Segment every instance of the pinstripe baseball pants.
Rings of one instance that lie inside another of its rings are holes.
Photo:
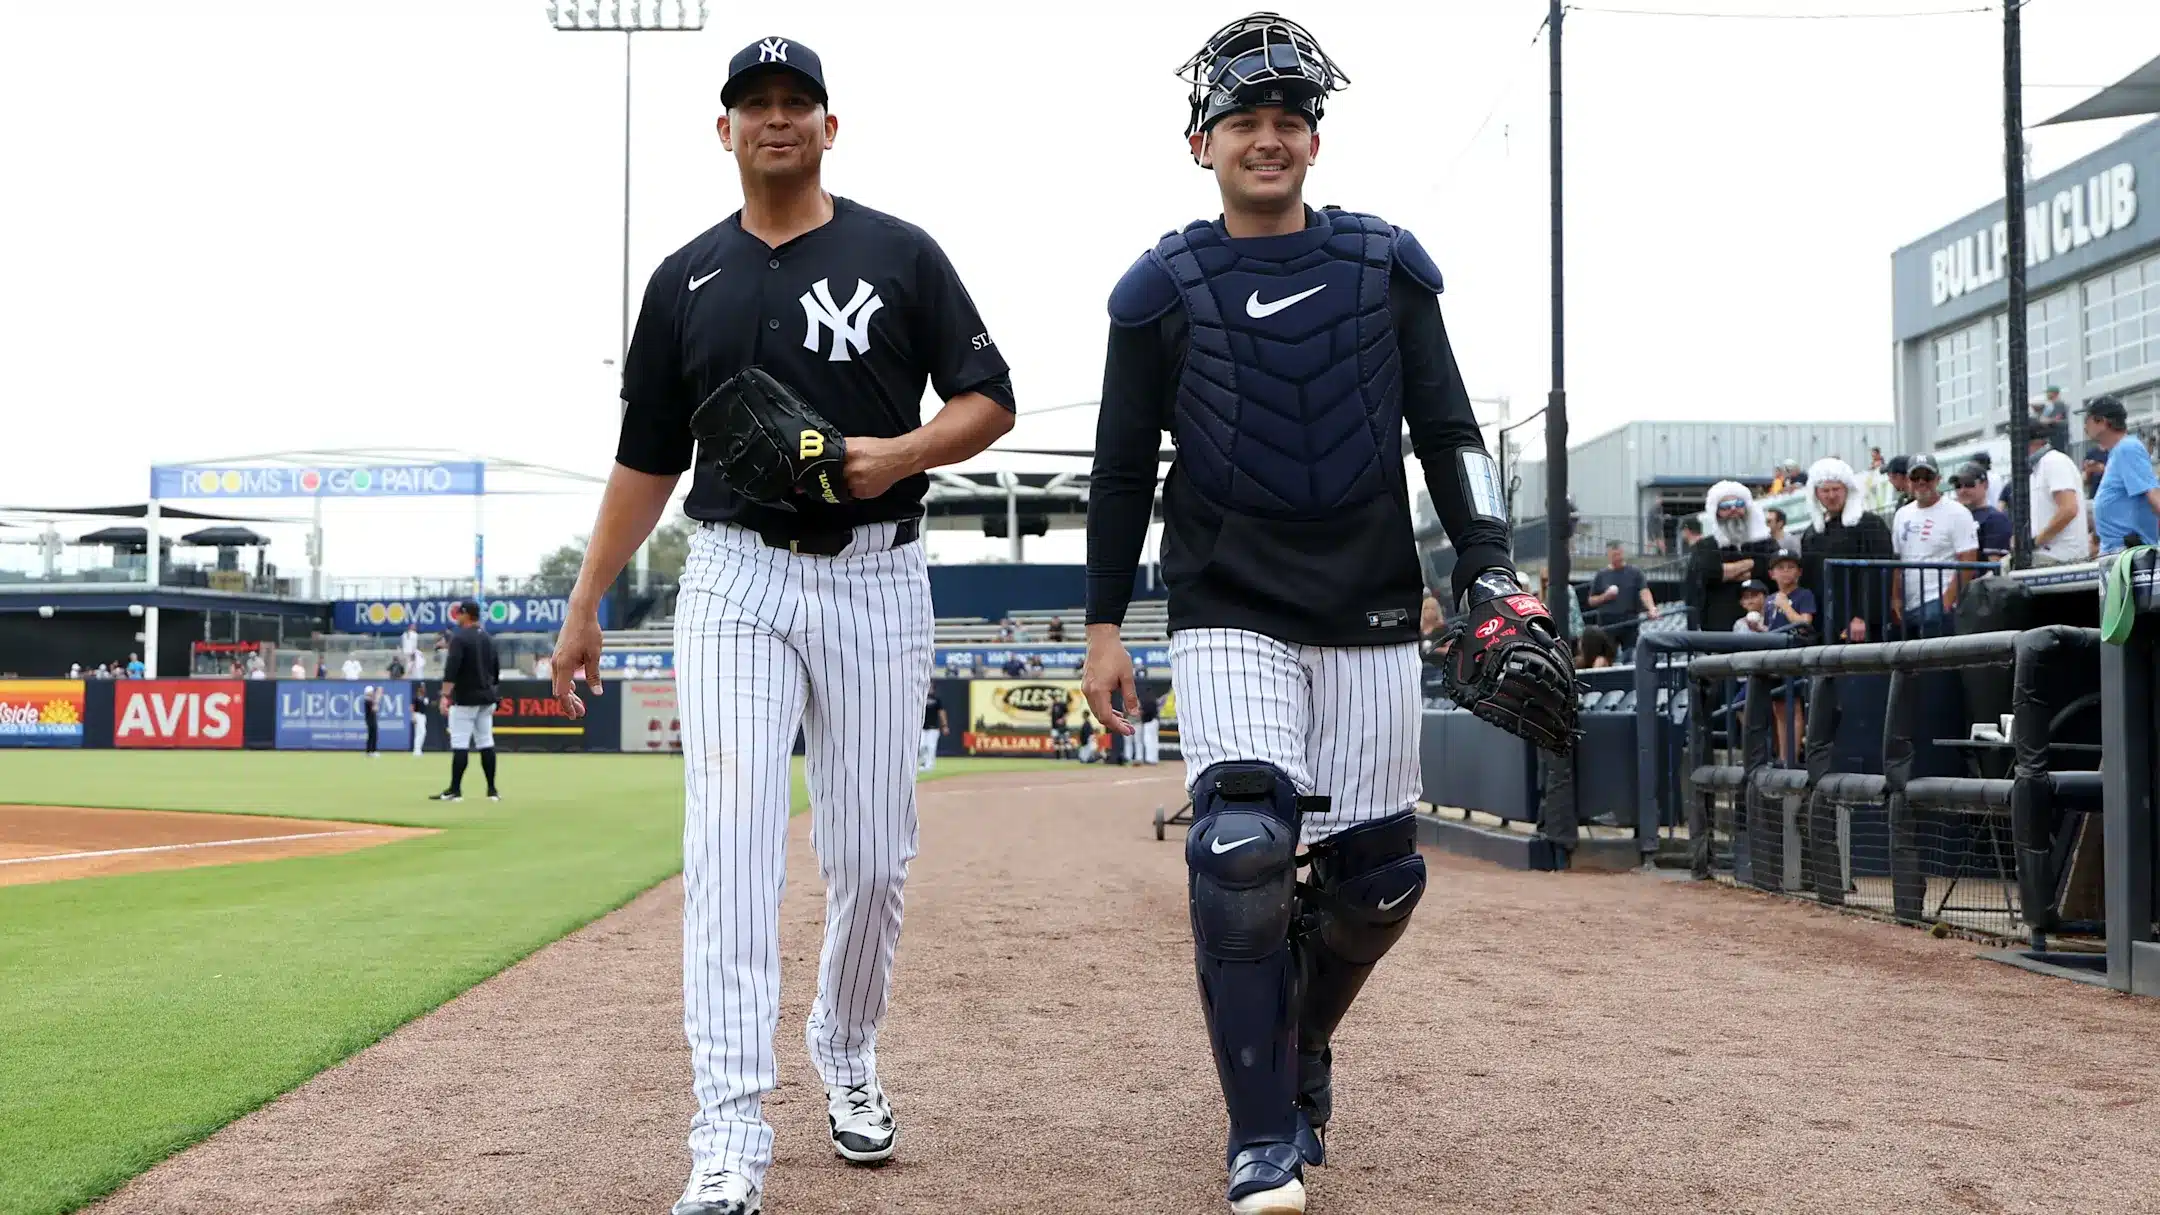
[[[1422,708],[1416,643],[1361,647],[1323,647],[1289,643],[1248,630],[1182,629],[1171,637],[1172,682],[1177,698],[1179,735],[1189,790],[1206,768],[1224,761],[1263,760],[1286,771],[1300,793],[1331,798],[1329,813],[1303,819],[1302,840],[1310,845],[1344,828],[1413,808],[1422,789],[1418,742]]]
[[[707,524],[693,535],[678,598],[675,647],[686,783],[684,835],[684,1014],[698,1104],[689,1139],[696,1174],[732,1169],[759,1185],[772,1157],[773,1129],[762,1119],[762,1096],[776,1085],[774,1041],[779,1001],[778,911],[784,882],[792,750],[799,724],[805,738],[813,840],[828,893],[818,992],[805,1029],[810,1055],[826,1084],[860,1084],[875,1076],[875,1036],[886,1011],[892,962],[902,923],[902,887],[917,846],[915,783],[920,721],[931,677],[933,619],[925,553],[920,543],[891,548],[895,524],[860,526],[850,547],[836,558],[802,555],[769,546],[746,528]]]

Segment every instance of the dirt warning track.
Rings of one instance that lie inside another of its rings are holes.
[[[1409,1215],[1421,1212],[2160,1211],[2160,1167],[2149,1128],[2160,1103],[2160,1006],[1979,961],[1972,946],[1754,895],[1645,877],[1514,873],[1434,855],[1432,890],[1339,1035],[1333,1163],[1309,1178],[1314,1215]],[[779,1141],[765,1200],[770,1214],[995,1212],[1174,1215],[1221,1212],[1223,1116],[1194,994],[1180,842],[1153,840],[1150,810],[1180,803],[1177,768],[970,777],[923,787],[923,848],[911,875],[892,1014],[879,1045],[880,1069],[902,1123],[898,1160],[880,1171],[850,1169],[825,1144],[823,1098],[801,1045],[824,908],[805,817],[794,822],[782,922],[781,1086],[766,1107]],[[669,882],[147,1174],[99,1209],[110,1212],[665,1212],[685,1170],[690,1068],[680,1027],[680,884]]]
[[[37,883],[154,870],[230,864],[352,851],[432,831],[325,820],[164,811],[0,805],[0,886]]]

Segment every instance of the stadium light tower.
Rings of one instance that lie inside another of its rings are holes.
[[[621,329],[618,361],[627,354],[631,320],[630,222],[631,210],[631,125],[634,34],[641,32],[697,32],[703,29],[708,15],[707,0],[548,0],[548,14],[551,24],[560,32],[624,33],[625,94],[624,99],[622,279],[621,290]]]

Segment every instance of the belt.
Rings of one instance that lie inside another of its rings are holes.
[[[756,533],[766,545],[800,554],[826,557],[837,556],[853,542],[855,528],[838,528],[808,532],[792,532],[774,528]],[[898,522],[888,549],[897,549],[918,540],[920,530],[920,517],[909,517]]]

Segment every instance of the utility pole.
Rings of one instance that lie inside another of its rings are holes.
[[[1562,0],[1550,0],[1547,26],[1549,35],[1550,147],[1551,386],[1546,411],[1546,508],[1548,532],[1549,609],[1558,630],[1565,635],[1570,615],[1563,597],[1574,594],[1569,581],[1569,550],[1572,530],[1569,526],[1567,424],[1564,366],[1564,297],[1562,131]]]
[[[2021,95],[2021,36],[2019,11],[2024,0],[2004,0],[2004,161],[2007,229],[2006,372],[2005,400],[2008,411],[2008,434],[2012,465],[2009,515],[2012,527],[2012,569],[2031,567],[2033,523],[2029,497],[2030,467],[2026,449],[2031,433],[2029,400],[2025,204],[2025,169]]]

